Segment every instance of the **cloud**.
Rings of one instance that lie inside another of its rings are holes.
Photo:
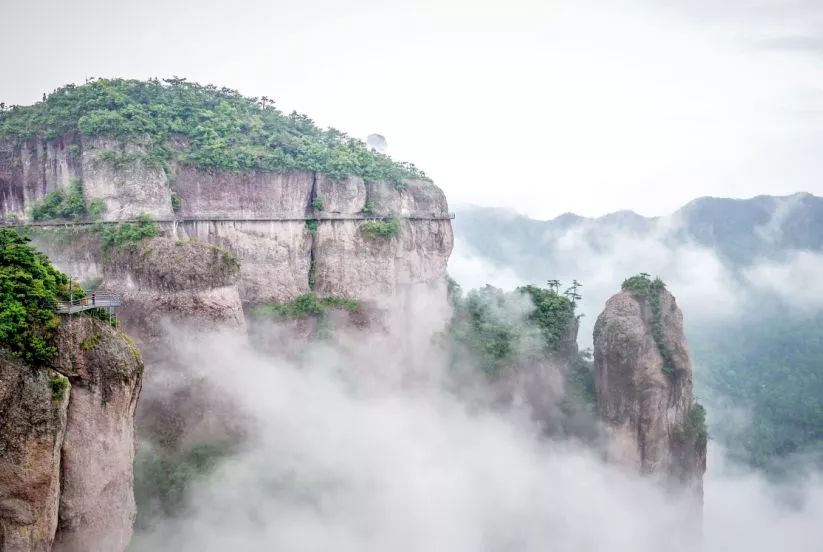
[[[479,255],[473,253],[471,249],[460,237],[456,236],[454,248],[448,266],[449,275],[463,287],[467,289],[474,289],[482,287],[488,284],[503,289],[512,289],[522,284],[522,278],[518,276],[514,269],[495,265]]]
[[[749,285],[758,292],[776,296],[792,308],[805,313],[811,313],[816,312],[823,308],[823,254],[806,251],[795,251],[784,261],[772,261],[764,260],[745,270],[744,275]]]
[[[389,332],[342,335],[335,341],[314,347],[302,362],[293,362],[252,351],[244,336],[229,334],[179,335],[178,359],[215,386],[251,421],[251,438],[208,479],[190,488],[185,515],[164,520],[136,537],[133,549],[138,552],[266,551],[270,550],[364,552],[440,550],[462,552],[518,550],[570,552],[691,550],[700,535],[687,524],[688,505],[657,488],[651,480],[639,478],[603,463],[596,452],[572,443],[546,440],[531,421],[517,411],[483,409],[456,390],[446,390],[446,359],[434,350],[408,357],[406,330],[413,328],[415,348],[439,329],[418,318],[419,312],[406,321],[398,312]],[[815,480],[787,506],[773,487],[752,474],[730,474],[714,465],[706,483],[706,551],[771,551],[786,538],[794,551],[814,551],[823,536],[818,520],[823,492]]]

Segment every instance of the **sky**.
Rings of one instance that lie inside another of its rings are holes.
[[[0,102],[28,105],[58,86],[92,77],[143,78],[177,76],[236,89],[247,95],[273,97],[282,110],[305,112],[322,126],[333,126],[361,138],[373,132],[385,135],[391,156],[418,164],[444,189],[451,203],[504,207],[543,219],[569,212],[592,216],[629,208],[645,215],[665,215],[697,196],[745,197],[806,191],[822,195],[823,88],[823,2],[803,0],[655,0],[509,0],[332,1],[194,0],[114,3],[95,0],[16,2],[0,0],[0,49],[7,53],[0,79]]]

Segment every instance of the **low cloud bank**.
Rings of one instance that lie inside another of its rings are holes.
[[[223,461],[212,475],[189,490],[185,515],[161,521],[135,538],[135,552],[244,551],[466,551],[552,550],[561,552],[693,550],[699,541],[699,533],[687,531],[688,505],[659,490],[651,481],[636,478],[600,461],[597,454],[575,443],[546,441],[522,410],[490,411],[455,390],[448,391],[446,360],[435,348],[420,350],[441,328],[419,312],[411,319],[398,315],[389,334],[356,334],[313,348],[299,363],[258,353],[240,335],[179,336],[179,360],[192,370],[194,380],[210,382],[239,408],[238,416],[249,420],[249,439],[239,451]],[[796,551],[817,550],[823,536],[820,520],[823,488],[816,480],[790,501],[755,475],[731,474],[716,464],[707,479],[705,538],[708,551],[746,550],[752,552],[789,548]]]
[[[544,286],[547,279],[558,279],[567,284],[576,279],[583,283],[583,299],[578,308],[584,316],[581,322],[580,341],[584,347],[590,346],[593,326],[607,299],[619,291],[622,280],[643,271],[661,277],[675,296],[689,325],[732,322],[754,304],[769,300],[802,314],[813,314],[823,308],[823,253],[802,250],[788,251],[779,260],[762,258],[747,266],[737,269],[710,247],[677,238],[681,230],[677,221],[664,219],[652,225],[650,230],[639,231],[616,224],[607,228],[586,220],[559,233],[548,233],[533,246],[533,254],[505,265],[495,262],[458,235],[449,268],[450,275],[465,288],[476,288],[487,284],[506,289],[530,283]],[[771,237],[779,231],[770,222],[762,227]],[[779,210],[773,219],[783,220],[791,211]]]

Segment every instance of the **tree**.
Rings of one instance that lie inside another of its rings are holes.
[[[54,312],[56,300],[66,298],[68,278],[53,267],[45,256],[29,245],[29,240],[10,229],[0,229],[0,348],[35,365],[47,364],[57,352],[52,340],[59,321]]]
[[[547,281],[547,284],[550,290],[556,294],[558,294],[561,283],[559,280],[553,279]]]
[[[563,293],[572,301],[572,305],[576,305],[578,301],[582,300],[582,295],[578,294],[578,289],[582,287],[581,283],[575,279],[573,279],[573,284]]]

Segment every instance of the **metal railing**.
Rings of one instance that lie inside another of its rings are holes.
[[[98,308],[116,308],[122,306],[122,296],[114,292],[103,290],[97,290],[89,292],[87,296],[69,301],[58,301],[56,305],[55,312],[59,314],[72,314]]]
[[[151,220],[155,223],[176,224],[194,222],[286,222],[315,220],[324,221],[349,220],[364,220],[385,219],[393,215],[380,215],[359,213],[349,214],[326,212],[320,212],[301,216],[263,217],[179,217],[171,219],[160,218]],[[139,219],[125,219],[109,221],[74,220],[59,220],[33,221],[21,219],[0,219],[0,227],[18,228],[33,227],[62,227],[108,225],[114,225],[122,223],[140,223]],[[455,218],[455,213],[434,213],[412,212],[395,216],[400,219],[415,220],[451,220]]]

